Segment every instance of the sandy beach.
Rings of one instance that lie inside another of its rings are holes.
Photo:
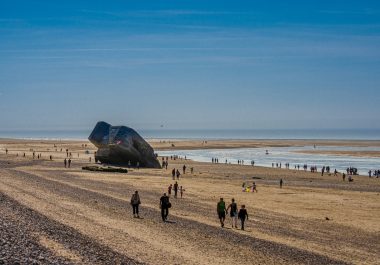
[[[180,159],[170,160],[168,169],[132,169],[126,174],[82,171],[82,166],[93,164],[89,160],[96,148],[86,141],[0,140],[0,222],[3,259],[11,260],[11,256],[20,261],[35,260],[42,264],[129,264],[377,264],[380,259],[380,179],[356,176],[352,182],[343,181],[341,175],[313,173],[296,170],[235,165],[203,163]],[[230,148],[301,145],[306,144],[352,146],[380,146],[380,141],[210,141],[192,141],[156,140],[151,143],[156,150],[214,148]],[[228,204],[234,197],[239,205],[246,204],[249,216],[245,232],[232,227],[228,216],[225,228],[221,228],[216,215],[216,204],[221,196]],[[171,168],[181,168],[185,163],[187,170],[178,181],[185,189],[183,198],[171,198],[172,206],[167,224],[161,221],[159,199],[173,181],[171,175]],[[140,219],[133,218],[129,200],[135,190],[139,191],[142,201]],[[241,192],[242,183],[251,184],[254,180],[257,185],[258,193]],[[72,154],[72,168],[64,168],[63,162],[67,148]],[[11,245],[16,243],[23,247],[17,254]],[[32,152],[43,155],[40,159],[33,159]],[[284,181],[283,189],[278,186],[281,177]],[[190,167],[194,167],[194,173],[190,174]]]
[[[158,265],[310,265],[341,264],[380,265],[380,129],[378,103],[380,99],[380,1],[198,1],[35,1],[1,1],[0,8],[0,233],[0,265],[114,265],[135,264]]]

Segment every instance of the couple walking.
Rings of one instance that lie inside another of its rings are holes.
[[[171,204],[168,197],[165,192],[164,194],[160,199],[160,204],[162,220],[165,222],[167,219],[169,212],[169,208],[171,208]],[[141,203],[140,197],[137,190],[132,196],[130,202],[132,206],[133,210],[133,216],[136,218],[140,218],[139,213],[139,206]]]

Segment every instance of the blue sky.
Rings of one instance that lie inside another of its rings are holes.
[[[14,1],[0,1],[0,128],[12,130],[41,129],[81,129],[91,127],[100,119],[115,124],[125,124],[139,129],[158,128],[162,124],[167,128],[244,128],[248,129],[299,128],[379,128],[380,74],[380,1],[374,1],[129,1]]]

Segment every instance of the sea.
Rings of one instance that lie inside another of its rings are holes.
[[[165,151],[158,151],[157,154],[165,156],[176,155],[202,162],[211,162],[212,158],[218,158],[219,162],[236,163],[240,160],[244,160],[248,165],[253,161],[259,166],[272,167],[272,165],[290,163],[291,169],[298,165],[301,167],[305,164],[319,168],[323,166],[330,166],[332,170],[336,169],[342,173],[348,167],[354,167],[358,169],[359,173],[365,175],[370,170],[376,170],[380,169],[380,157],[358,157],[345,155],[323,154],[308,154],[299,152],[314,150],[322,151],[326,150],[339,151],[380,151],[380,147],[372,146],[363,147],[347,146],[300,146],[298,147],[246,148],[230,149],[183,150]],[[161,128],[163,129],[145,129],[137,130],[144,138],[154,140],[165,140],[169,139],[173,140],[220,140],[224,139],[233,140],[245,139],[275,140],[299,140],[303,139],[312,140],[380,140],[380,129],[329,129],[307,130],[292,130],[288,129],[284,130],[178,130]],[[8,138],[44,140],[85,140],[90,134],[92,130],[22,130],[16,131],[4,130],[0,130],[0,138]]]
[[[303,165],[314,166],[320,171],[323,166],[330,166],[330,173],[336,169],[340,172],[345,172],[347,168],[352,167],[357,168],[359,174],[366,175],[369,170],[380,170],[380,157],[361,157],[345,155],[300,153],[299,152],[332,150],[333,151],[380,151],[380,147],[358,147],[336,146],[317,146],[307,145],[305,146],[283,147],[247,148],[225,149],[182,150],[160,151],[156,152],[161,156],[170,156],[174,155],[200,162],[212,162],[212,158],[218,158],[219,163],[224,163],[237,164],[238,160],[243,161],[245,165],[251,165],[251,162],[254,161],[254,165],[266,167],[280,167],[285,168],[285,163],[289,163],[291,169],[295,169],[295,166],[299,165],[301,171],[303,169]]]

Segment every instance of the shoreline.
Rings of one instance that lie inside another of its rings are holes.
[[[193,140],[175,141],[171,140],[167,141],[148,141],[154,149],[159,151],[182,150],[212,149],[230,149],[243,148],[288,147],[314,146],[333,146],[362,147],[380,147],[380,140],[217,140],[199,141]]]
[[[246,164],[253,160],[257,161],[256,165],[271,168],[271,163],[291,163],[291,168],[298,164],[307,164],[312,165],[315,163],[319,167],[324,166],[313,161],[316,157],[311,157],[303,159],[299,156],[303,154],[314,156],[319,155],[326,156],[326,160],[323,164],[342,170],[348,166],[354,166],[358,158],[365,158],[378,159],[380,156],[380,141],[357,140],[353,141],[342,140],[338,141],[334,140],[319,141],[305,140],[225,140],[199,141],[189,140],[185,141],[147,140],[156,152],[172,152],[173,155],[185,156],[188,150],[187,157],[195,161],[204,162],[211,162],[211,156],[204,153],[213,152],[217,153],[213,156],[224,160],[225,159],[235,164],[239,158],[245,160]],[[57,145],[68,146],[73,145],[77,146],[82,145],[85,149],[91,153],[98,149],[87,140],[64,140],[58,141],[54,140],[0,139],[0,149],[4,150],[7,145],[10,153],[23,152],[30,153],[31,146],[46,145]],[[361,167],[359,163],[357,167],[362,169],[358,172],[365,176],[369,169],[374,170],[378,167],[373,161],[366,166]],[[332,150],[290,150],[286,148],[294,149],[305,147],[311,147],[314,145],[327,147],[331,146]],[[267,147],[272,152],[271,148],[277,149],[277,155],[271,156],[259,155],[254,149],[262,149],[263,155]],[[350,163],[342,168],[341,164],[334,156],[344,157],[344,156],[352,158],[353,164]],[[50,148],[38,151],[45,154],[50,153],[54,156],[53,151],[55,147]],[[370,148],[372,147],[376,150],[360,150],[362,148]],[[242,154],[237,155],[236,152],[240,152],[239,149],[242,149]],[[350,150],[350,148],[357,148],[358,150]],[[278,155],[280,151],[285,153]],[[338,150],[333,149],[334,145]],[[223,157],[224,149],[226,154]],[[344,150],[346,146],[348,150]]]
[[[309,146],[315,145],[318,146],[336,146],[359,147],[380,147],[380,140],[342,140],[328,139],[324,140],[318,139],[248,139],[244,140],[240,139],[203,140],[185,139],[149,139],[144,139],[156,150],[162,151],[177,150],[215,149],[225,149],[248,148],[278,147]],[[0,138],[0,144],[20,142],[27,143],[31,142],[33,143],[37,142],[58,143],[68,143],[73,142],[78,143],[82,142],[83,143],[92,145],[88,139],[64,139],[14,138]]]

